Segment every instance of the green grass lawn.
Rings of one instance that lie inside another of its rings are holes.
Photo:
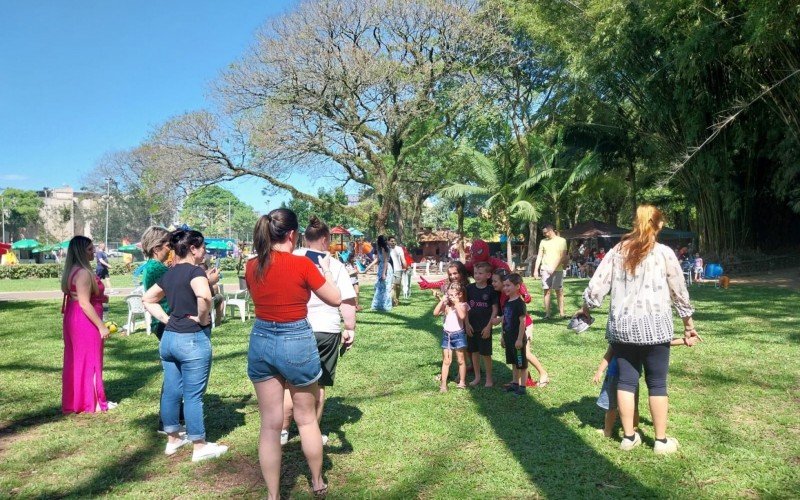
[[[550,373],[552,384],[518,399],[495,389],[452,390],[440,395],[434,378],[440,367],[440,323],[431,316],[431,296],[417,290],[410,304],[386,313],[360,312],[356,347],[341,360],[322,427],[331,436],[323,463],[332,498],[573,498],[603,496],[626,497],[797,497],[800,487],[800,325],[798,293],[783,290],[737,287],[726,291],[694,286],[691,291],[697,308],[696,325],[705,342],[694,348],[676,347],[672,355],[670,378],[670,433],[682,443],[678,454],[659,458],[652,453],[653,433],[644,396],[642,406],[644,445],[627,454],[594,430],[602,425],[602,411],[594,404],[599,389],[589,381],[603,353],[605,313],[598,313],[596,326],[580,337],[566,330],[564,321],[542,323],[538,295],[529,307],[535,318],[534,350]],[[155,433],[161,375],[155,336],[112,337],[106,345],[106,393],[121,406],[107,414],[60,416],[61,327],[58,301],[0,302],[0,496],[83,498],[98,495],[141,497],[263,497],[266,493],[257,463],[258,411],[252,387],[245,374],[249,324],[230,320],[213,332],[214,363],[204,409],[209,438],[230,445],[231,453],[218,460],[192,465],[189,450],[170,457],[163,456],[164,439]],[[284,449],[283,494],[306,499],[310,495],[309,477],[296,433]],[[567,282],[568,310],[576,309],[583,282]],[[500,383],[511,378],[496,341],[495,372]],[[110,319],[124,321],[124,302],[112,298]],[[362,289],[362,304],[366,306],[372,289]]]
[[[24,279],[4,279],[0,280],[0,293],[8,292],[47,291],[56,291],[60,290],[60,278],[26,278]],[[112,286],[116,288],[130,288],[134,286],[131,275],[123,276],[112,276],[111,279]],[[238,284],[238,279],[233,271],[223,271],[222,284]]]

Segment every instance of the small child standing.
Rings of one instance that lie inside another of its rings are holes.
[[[618,413],[617,398],[617,388],[619,373],[617,358],[614,354],[613,346],[610,344],[593,377],[593,383],[598,384],[605,370],[605,377],[596,404],[605,410],[604,429],[598,429],[605,437],[612,438]],[[675,338],[670,342],[671,346],[685,345],[689,348],[702,339],[698,337]],[[633,426],[638,432],[639,424],[639,393],[637,389],[635,396]]]
[[[700,281],[703,271],[703,259],[701,258],[699,253],[695,253],[693,265],[694,271],[694,281]]]
[[[467,302],[469,306],[468,320],[465,325],[467,338],[467,350],[471,356],[474,375],[474,379],[470,382],[470,386],[476,386],[481,382],[480,358],[483,358],[486,375],[485,387],[493,387],[492,364],[492,325],[491,320],[497,316],[499,311],[499,298],[497,292],[487,282],[492,277],[491,266],[488,262],[477,262],[474,267],[474,276],[475,282],[467,286],[466,293]]]
[[[519,274],[514,273],[506,276],[503,282],[503,292],[509,297],[504,306],[502,324],[503,332],[500,345],[505,349],[506,357],[506,362],[512,366],[512,383],[506,391],[519,395],[524,395],[526,391],[525,385],[528,363],[525,353],[525,348],[527,341],[525,333],[525,317],[527,313],[525,304],[520,297],[520,287],[523,281]]]
[[[533,322],[529,314],[526,313],[525,322],[526,340],[527,338],[525,353],[526,358],[530,364],[534,366],[539,375],[538,382],[535,382],[531,379],[529,370],[526,376],[526,386],[544,388],[549,384],[549,375],[537,357],[532,352],[531,348],[533,328]],[[496,269],[491,278],[491,282],[492,286],[498,294],[499,298],[499,311],[503,311],[508,298],[503,291],[503,282],[508,274],[508,271],[504,269]],[[520,288],[520,297],[523,302],[529,303],[531,299],[524,284]],[[493,325],[502,323],[502,318],[498,318],[492,322]],[[507,388],[511,384],[504,386]]]
[[[465,322],[467,318],[469,306],[465,303],[465,292],[460,283],[454,282],[448,286],[446,295],[438,303],[433,312],[435,316],[445,314],[441,346],[443,359],[441,373],[440,392],[446,392],[449,370],[452,360],[452,354],[455,350],[458,366],[458,388],[466,388],[466,375],[465,350],[467,343],[465,332]]]

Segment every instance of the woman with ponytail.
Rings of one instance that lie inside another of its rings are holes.
[[[70,240],[60,287],[65,295],[62,307],[63,321],[64,352],[62,378],[62,413],[75,413],[105,411],[117,405],[106,400],[103,381],[103,357],[104,341],[109,335],[109,330],[103,323],[103,303],[108,301],[102,282],[92,270],[90,262],[94,259],[95,250],[91,239],[83,236],[75,236]]]
[[[671,307],[675,307],[684,324],[684,338],[698,337],[692,319],[693,309],[690,303],[681,267],[673,251],[667,246],[657,243],[657,237],[664,225],[663,214],[653,205],[641,205],[637,209],[632,231],[623,237],[621,242],[607,253],[598,267],[583,294],[584,306],[576,315],[589,316],[589,310],[600,306],[605,296],[611,294],[606,335],[619,367],[617,394],[618,407],[624,433],[620,448],[627,451],[641,444],[641,437],[634,427],[635,396],[641,373],[644,368],[655,435],[655,453],[662,454],[677,452],[678,441],[666,435],[668,406],[667,379],[671,341],[673,337],[673,321]]]
[[[254,385],[258,401],[261,418],[259,445],[259,461],[270,499],[279,499],[281,459],[281,432],[284,418],[283,407],[284,389],[288,388],[293,404],[294,418],[299,430],[303,451],[311,471],[312,487],[316,495],[322,495],[328,490],[322,478],[322,439],[316,413],[318,381],[323,374],[315,336],[307,319],[309,301],[312,291],[325,304],[338,308],[341,302],[341,296],[330,269],[331,261],[330,255],[326,254],[317,261],[319,268],[309,258],[292,254],[297,243],[299,224],[294,212],[285,208],[278,208],[260,218],[255,225],[253,244],[257,257],[247,262],[246,279],[255,307],[256,320],[250,338],[248,354],[248,375]]]

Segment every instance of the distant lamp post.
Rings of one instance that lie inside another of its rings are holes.
[[[109,217],[110,191],[110,184],[113,178],[108,177],[105,179],[107,182],[107,192],[105,196],[106,206],[105,234],[104,243],[105,241],[105,248],[108,252],[108,239]]]
[[[6,215],[5,200],[5,190],[1,196],[0,194],[0,202],[1,204],[0,211],[2,214],[2,242],[6,243],[5,222]]]

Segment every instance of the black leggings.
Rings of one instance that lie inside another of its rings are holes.
[[[618,361],[619,373],[618,390],[635,393],[638,388],[639,380],[643,367],[645,372],[645,379],[648,390],[650,396],[667,396],[667,380],[670,352],[670,342],[661,344],[649,345],[621,344],[617,343],[612,344],[614,353]]]

